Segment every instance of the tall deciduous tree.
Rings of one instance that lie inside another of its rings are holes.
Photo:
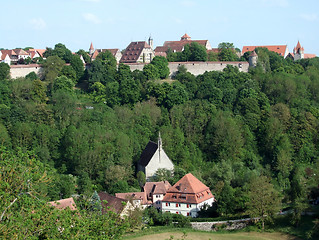
[[[278,192],[274,188],[273,184],[271,183],[271,179],[265,176],[260,176],[258,177],[254,177],[251,181],[248,196],[249,194],[249,200],[247,204],[247,209],[248,207],[247,213],[252,217],[259,217],[262,222],[262,228],[264,231],[264,223],[266,218],[270,219],[279,211],[281,204],[281,200]]]
[[[152,60],[151,64],[152,64],[156,67],[157,67],[159,74],[160,78],[163,79],[167,78],[169,74],[168,62],[166,58],[161,56],[157,56]]]

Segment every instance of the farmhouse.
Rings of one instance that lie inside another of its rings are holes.
[[[116,197],[104,192],[103,192],[98,193],[98,194],[100,198],[102,207],[102,214],[104,214],[110,211],[114,212],[120,215],[120,217],[128,216],[130,212],[134,210],[134,206],[127,200]]]
[[[199,211],[204,205],[211,206],[215,200],[209,188],[205,185],[199,180],[190,173],[188,173],[183,177],[174,185],[168,190],[165,196],[162,201],[162,212],[169,212],[179,214],[186,216],[197,217]]]
[[[146,195],[148,201],[152,203],[155,208],[159,210],[162,210],[162,201],[168,190],[171,186],[171,184],[167,181],[163,181],[159,182],[146,182],[146,183],[143,188],[144,191]]]

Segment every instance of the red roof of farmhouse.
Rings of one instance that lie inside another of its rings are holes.
[[[71,197],[72,198],[63,199],[55,201],[52,201],[48,203],[50,204],[58,209],[65,209],[69,207],[72,210],[77,210],[76,205],[73,198]]]
[[[162,201],[164,202],[185,203],[195,203],[197,204],[207,200],[214,197],[211,192],[209,188],[199,180],[190,173],[188,173],[182,178],[174,185],[168,190],[166,195]]]

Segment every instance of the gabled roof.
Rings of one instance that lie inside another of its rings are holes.
[[[114,195],[118,198],[125,199],[126,201],[135,200],[140,200],[142,205],[146,205],[147,204],[147,200],[146,193],[144,192],[132,192],[128,193],[117,193]]]
[[[125,204],[127,201],[127,200],[116,197],[104,192],[103,192],[98,193],[98,194],[100,198],[102,207],[102,213],[104,213],[108,211],[112,211],[116,213],[121,214],[125,206]]]
[[[163,202],[167,202],[188,203],[200,203],[214,197],[211,192],[209,188],[199,180],[190,173],[188,173],[169,189],[163,200]]]
[[[121,51],[118,49],[96,49],[93,54],[91,58],[93,60],[97,58],[95,57],[97,57],[99,53],[108,51],[112,53],[111,54],[114,56],[116,55],[118,51]]]
[[[120,61],[120,62],[127,63],[136,63],[139,58],[144,48],[148,48],[151,49],[151,47],[147,42],[143,41],[141,42],[131,42],[124,52]]]
[[[191,40],[191,37],[186,33],[181,37],[181,41],[186,40]]]
[[[140,159],[138,163],[138,165],[145,166],[143,167],[147,166],[150,161],[158,148],[158,144],[152,141],[149,141],[149,142],[143,151],[141,155]]]
[[[29,55],[27,52],[22,49],[14,49],[13,51],[18,55]]]
[[[49,204],[57,208],[58,209],[65,209],[69,207],[72,210],[77,210],[76,205],[73,198],[71,197],[72,198],[63,199],[55,201],[53,201],[49,202]]]
[[[166,193],[171,186],[171,184],[167,181],[162,181],[160,182],[146,182],[143,188],[145,193],[148,198],[151,198],[151,195],[154,194],[166,194]]]
[[[266,48],[270,51],[278,53],[281,56],[285,57],[285,54],[287,50],[287,45],[266,45],[264,46],[243,46],[242,53],[243,55],[246,52],[251,51],[251,52],[255,50],[257,48]]]

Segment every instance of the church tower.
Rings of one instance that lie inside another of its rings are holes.
[[[94,53],[94,49],[92,41],[89,49],[89,55],[92,55]]]
[[[299,59],[304,59],[304,49],[301,45],[299,41],[298,41],[297,45],[294,49],[293,51],[294,57],[294,61],[301,60]]]
[[[150,45],[151,49],[153,49],[153,38],[150,36],[148,40],[148,44]]]

